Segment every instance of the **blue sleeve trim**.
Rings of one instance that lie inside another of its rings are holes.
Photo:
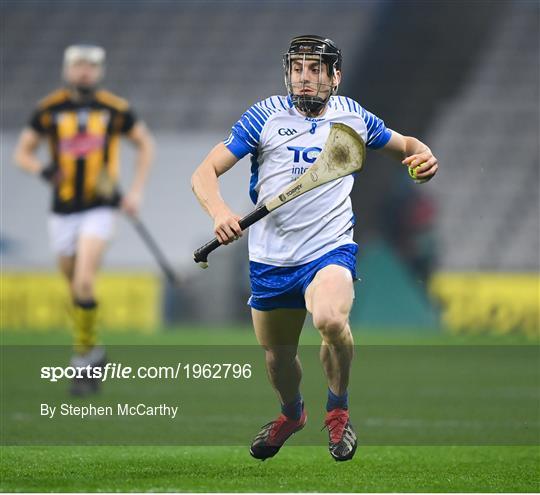
[[[255,107],[251,107],[244,115],[245,115],[249,118],[250,117],[254,119],[257,122],[258,126],[258,130],[261,131],[266,119],[265,115],[259,110]]]
[[[253,154],[257,152],[261,133],[267,118],[261,110],[254,105],[247,110],[232,128],[230,136],[223,142],[227,147],[236,157],[240,159],[248,154]]]
[[[260,138],[261,134],[266,123],[271,116],[279,111],[273,101],[272,96],[251,106],[234,125],[230,135],[224,142],[225,146],[239,159],[248,154],[256,154],[259,146]],[[280,97],[277,97],[280,104],[285,109]]]
[[[368,145],[367,146],[371,149],[379,149],[383,147],[387,144],[390,139],[392,135],[392,131],[389,129],[385,127],[384,131],[383,131],[377,139],[372,144]]]
[[[287,108],[284,104],[281,97],[278,97],[278,101],[283,109],[286,110],[287,110]]]
[[[390,140],[392,133],[386,126],[383,120],[360,106],[361,114],[367,128],[367,140],[366,144],[369,149],[380,149]]]
[[[253,153],[253,148],[248,145],[244,139],[240,138],[237,134],[236,130],[233,127],[233,130],[229,136],[224,142],[225,146],[239,159],[243,158],[245,156],[250,153]]]
[[[249,126],[253,127],[252,134],[259,133],[261,132],[264,125],[264,120],[252,110],[248,110],[244,115],[241,120],[245,126],[246,122]]]

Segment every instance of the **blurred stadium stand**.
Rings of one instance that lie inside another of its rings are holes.
[[[264,97],[284,92],[281,55],[286,51],[290,37],[304,32],[323,33],[338,40],[345,54],[345,66],[349,71],[356,60],[375,8],[375,3],[334,2],[330,3],[316,2],[316,8],[309,8],[309,2],[207,2],[173,2],[153,1],[143,2],[47,1],[20,1],[7,3],[3,10],[3,89],[5,96],[2,127],[17,128],[24,123],[31,102],[58,86],[62,52],[67,45],[77,42],[97,43],[106,48],[108,61],[106,86],[130,99],[154,130],[218,130],[224,133],[250,105]]]
[[[526,5],[509,9],[493,35],[480,62],[474,69],[457,97],[446,104],[433,124],[428,141],[437,152],[443,167],[437,181],[433,182],[432,189],[439,202],[439,217],[437,225],[440,242],[440,263],[445,269],[462,270],[538,271],[540,267],[539,128],[539,26],[538,9]]]
[[[401,179],[385,157],[372,154],[354,200],[357,217],[364,219],[361,230],[366,238],[381,235],[394,245],[397,240],[388,231],[390,215],[385,212],[391,209],[395,218],[405,214],[428,193],[441,215],[436,219],[437,267],[444,270],[539,270],[538,136],[539,80],[539,4],[534,2],[391,2],[378,16],[354,78],[345,78],[343,93],[354,95],[366,106],[381,115],[390,126],[402,132],[418,137],[429,145],[440,158],[441,168],[435,181],[422,187],[414,186],[403,173]],[[373,215],[366,217],[365,212],[383,211],[383,221]],[[395,40],[407,39],[406,43],[396,44]],[[410,36],[411,32],[424,33],[420,36]],[[400,21],[407,14],[407,22]]]

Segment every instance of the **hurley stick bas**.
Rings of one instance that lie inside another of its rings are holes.
[[[336,123],[332,125],[331,130],[323,149],[311,167],[276,196],[258,207],[239,221],[240,228],[244,230],[273,211],[292,200],[317,187],[362,170],[365,160],[366,150],[364,141],[354,129],[342,123]],[[216,237],[194,252],[194,260],[202,268],[208,268],[208,255],[221,245]]]

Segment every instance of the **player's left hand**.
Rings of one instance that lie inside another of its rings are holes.
[[[403,164],[409,167],[414,167],[419,166],[416,170],[416,177],[420,180],[427,181],[433,178],[437,172],[438,168],[438,161],[429,148],[420,153],[414,154],[409,156],[402,161]]]
[[[135,191],[131,191],[123,197],[121,203],[121,209],[127,214],[133,217],[137,217],[142,201],[142,197],[141,193]]]

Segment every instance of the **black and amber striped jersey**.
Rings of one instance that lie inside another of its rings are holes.
[[[52,209],[57,213],[72,213],[99,206],[114,205],[117,200],[110,194],[103,194],[100,185],[105,177],[114,188],[118,180],[119,170],[119,140],[121,135],[130,132],[138,119],[127,101],[105,90],[97,90],[92,98],[83,102],[74,101],[68,89],[59,89],[43,99],[34,112],[29,123],[30,127],[48,139],[52,163],[59,168],[61,179],[54,189]]]

